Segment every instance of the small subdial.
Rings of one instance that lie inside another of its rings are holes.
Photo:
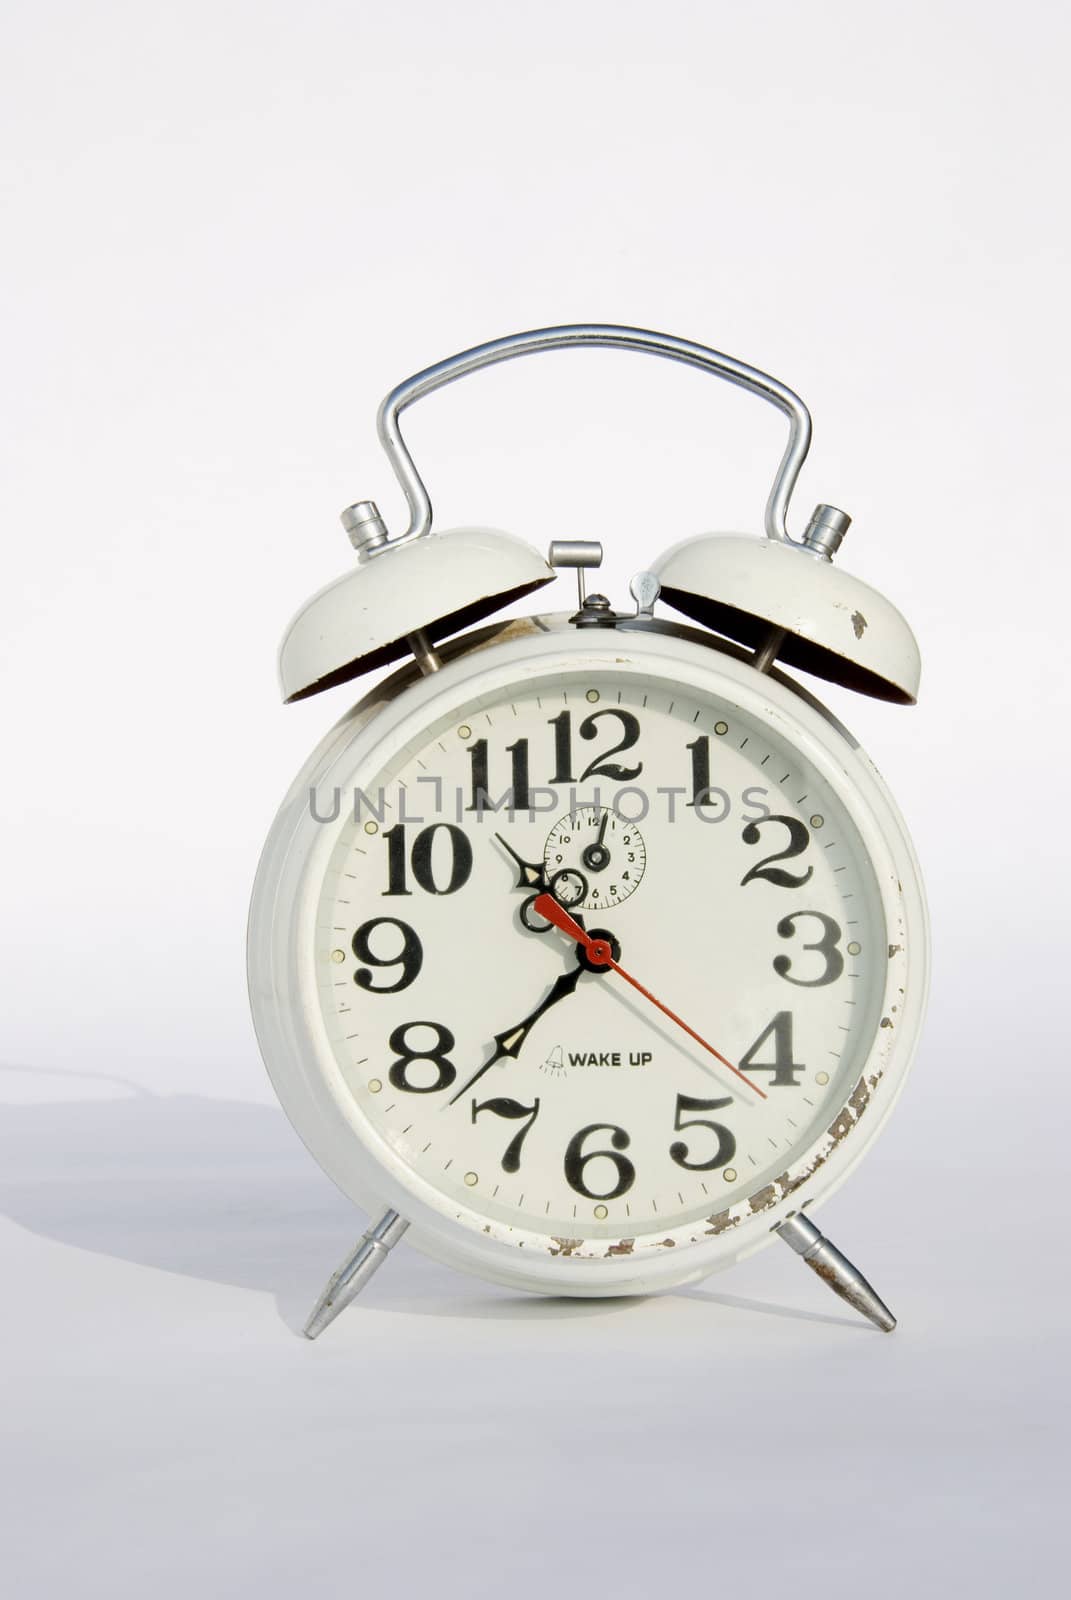
[[[606,808],[582,807],[560,819],[549,832],[544,851],[544,865],[547,881],[553,892],[556,879],[568,892],[566,897],[555,893],[561,904],[592,910],[620,904],[634,892],[642,879],[646,863],[645,845],[637,825]],[[582,887],[586,891],[581,898],[578,893]]]

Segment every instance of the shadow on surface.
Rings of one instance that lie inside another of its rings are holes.
[[[17,1224],[42,1237],[129,1262],[208,1281],[273,1294],[282,1320],[297,1333],[329,1273],[351,1249],[366,1224],[362,1216],[319,1171],[278,1108],[191,1096],[159,1096],[142,1091],[123,1098],[3,1105],[0,1120],[0,1209]],[[362,1307],[415,1315],[521,1319],[604,1316],[628,1308],[630,1300],[587,1300],[523,1295],[480,1283],[401,1247],[362,1295]],[[722,1307],[855,1327],[853,1320],[695,1290],[683,1290]]]

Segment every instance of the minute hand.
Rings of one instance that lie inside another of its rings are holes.
[[[723,1055],[613,959],[612,950],[608,940],[591,937],[548,892],[537,897],[533,903],[533,909],[584,948],[590,960],[597,965],[607,966],[641,994],[761,1098],[766,1099],[766,1094]]]
[[[516,1059],[530,1031],[541,1016],[560,1000],[574,991],[584,970],[578,964],[572,970],[562,974],[553,984],[537,1007],[523,1020],[495,1036],[495,1050],[470,1079],[463,1084],[448,1103],[452,1105],[466,1093],[495,1063],[507,1058]]]

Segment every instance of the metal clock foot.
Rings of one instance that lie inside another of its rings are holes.
[[[811,1268],[831,1289],[882,1331],[891,1332],[896,1326],[896,1319],[857,1268],[801,1213],[778,1226],[776,1232]]]
[[[392,1209],[387,1209],[365,1233],[356,1247],[331,1277],[303,1329],[305,1337],[314,1339],[351,1303],[382,1264],[393,1247],[401,1238],[409,1226],[408,1221]]]

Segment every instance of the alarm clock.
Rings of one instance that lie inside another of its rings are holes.
[[[326,1287],[304,1331],[313,1338],[357,1293],[402,1236],[432,1257],[510,1288],[572,1296],[634,1296],[693,1282],[780,1237],[836,1291],[886,1332],[896,1320],[864,1276],[816,1227],[811,1214],[860,1160],[896,1102],[918,1040],[927,986],[927,924],[918,863],[895,803],[859,744],[796,674],[904,705],[916,701],[920,653],[906,621],[887,599],[832,563],[851,519],[820,504],[798,538],[787,531],[787,508],[812,435],[805,404],[777,379],[697,343],[636,328],[580,325],[537,330],[483,344],[414,375],[383,401],[377,429],[412,514],[406,531],[391,535],[372,500],[343,512],[355,564],[297,612],[280,646],[282,696],[290,703],[392,667],[333,727],[293,782],[266,841],[253,892],[248,945],[249,988],[258,1042],[282,1107],[320,1166],[374,1221]],[[595,542],[553,539],[547,555],[503,531],[434,528],[430,499],[401,434],[400,415],[421,396],[492,364],[522,355],[591,346],[642,352],[698,368],[768,401],[788,419],[788,439],[758,533],[706,533],[654,552],[620,603],[586,588],[602,552]],[[576,573],[577,603],[522,618],[488,619],[566,572]]]

